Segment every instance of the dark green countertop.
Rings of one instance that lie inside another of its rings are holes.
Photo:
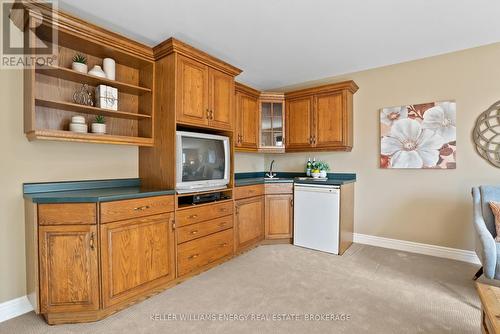
[[[270,183],[286,183],[309,184],[316,184],[339,185],[356,182],[356,174],[352,173],[328,173],[328,180],[321,180],[309,178],[310,179],[300,179],[305,176],[305,174],[296,172],[278,172],[276,178],[270,179],[265,177],[265,172],[257,172],[253,173],[236,173],[235,178],[235,186],[242,186],[259,184]]]
[[[38,183],[27,183],[23,184],[24,198],[29,199],[36,203],[64,203],[87,202],[102,202],[165,195],[170,195],[175,194],[175,190],[165,189],[148,189],[140,187],[140,179],[117,179],[113,180],[101,180],[60,182]]]

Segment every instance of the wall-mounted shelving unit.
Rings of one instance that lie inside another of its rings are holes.
[[[146,46],[68,15],[62,13],[57,17],[58,37],[58,47],[57,63],[50,66],[40,66],[25,70],[24,93],[25,132],[29,140],[56,140],[148,146],[153,146],[154,112],[153,100],[155,65],[152,48]],[[113,87],[118,90],[118,111],[77,104],[73,100],[73,95],[83,84],[87,84],[90,90],[101,84]],[[113,58],[116,62],[116,80],[101,78],[71,70],[72,59],[75,54],[82,54],[86,56],[89,70],[95,65],[101,65],[105,57]],[[81,115],[85,117],[90,129],[90,124],[96,115],[106,116],[107,134],[77,133],[69,131],[69,124],[73,115]],[[33,8],[27,8],[29,15],[28,25],[32,20],[40,20],[40,11],[43,18],[42,31],[50,32],[51,17],[42,5],[33,5]]]

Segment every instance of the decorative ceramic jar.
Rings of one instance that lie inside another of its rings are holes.
[[[99,65],[95,65],[88,73],[90,75],[103,78],[106,78],[106,74],[105,73]]]
[[[87,74],[88,70],[88,68],[87,64],[82,63],[78,62],[73,62],[72,64],[72,68],[74,71],[82,73]]]
[[[116,64],[114,59],[110,58],[104,58],[103,61],[103,68],[107,78],[111,80],[115,80],[115,72]]]

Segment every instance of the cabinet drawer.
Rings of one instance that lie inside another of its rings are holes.
[[[217,218],[228,215],[232,215],[233,211],[233,204],[232,200],[227,202],[207,205],[203,206],[180,210],[176,211],[176,226],[179,227]]]
[[[234,196],[236,200],[240,199],[245,198],[263,195],[264,191],[264,185],[258,184],[260,185],[253,185],[237,187],[234,190]]]
[[[40,225],[71,225],[92,224],[96,224],[96,203],[66,203],[62,204],[38,204],[38,219]]]
[[[178,276],[181,276],[207,265],[219,259],[233,254],[233,229],[232,228],[211,235],[178,245],[177,250],[178,272]]]
[[[233,227],[233,216],[231,215],[212,220],[186,226],[177,229],[177,242],[178,244],[205,236],[214,233]]]
[[[276,184],[266,184],[265,187],[265,194],[292,194],[293,192],[293,183],[278,183]]]
[[[118,201],[106,202],[100,204],[100,211],[101,223],[105,223],[127,219],[163,213],[174,211],[174,196],[157,196],[151,197]]]

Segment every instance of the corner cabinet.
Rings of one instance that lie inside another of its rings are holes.
[[[284,153],[285,149],[284,136],[285,132],[284,111],[285,107],[284,98],[284,94],[280,93],[262,93],[260,99],[260,142],[259,151],[269,153]]]
[[[251,246],[264,239],[264,196],[256,196],[254,197],[242,199],[235,201],[235,250],[239,251]]]
[[[278,183],[276,184],[265,184],[265,239],[269,240],[278,239],[284,239],[291,241],[293,234],[293,183]]]
[[[339,83],[291,92],[285,94],[286,104],[285,118],[286,130],[286,151],[351,151],[353,144],[353,94],[359,89],[353,81]]]

